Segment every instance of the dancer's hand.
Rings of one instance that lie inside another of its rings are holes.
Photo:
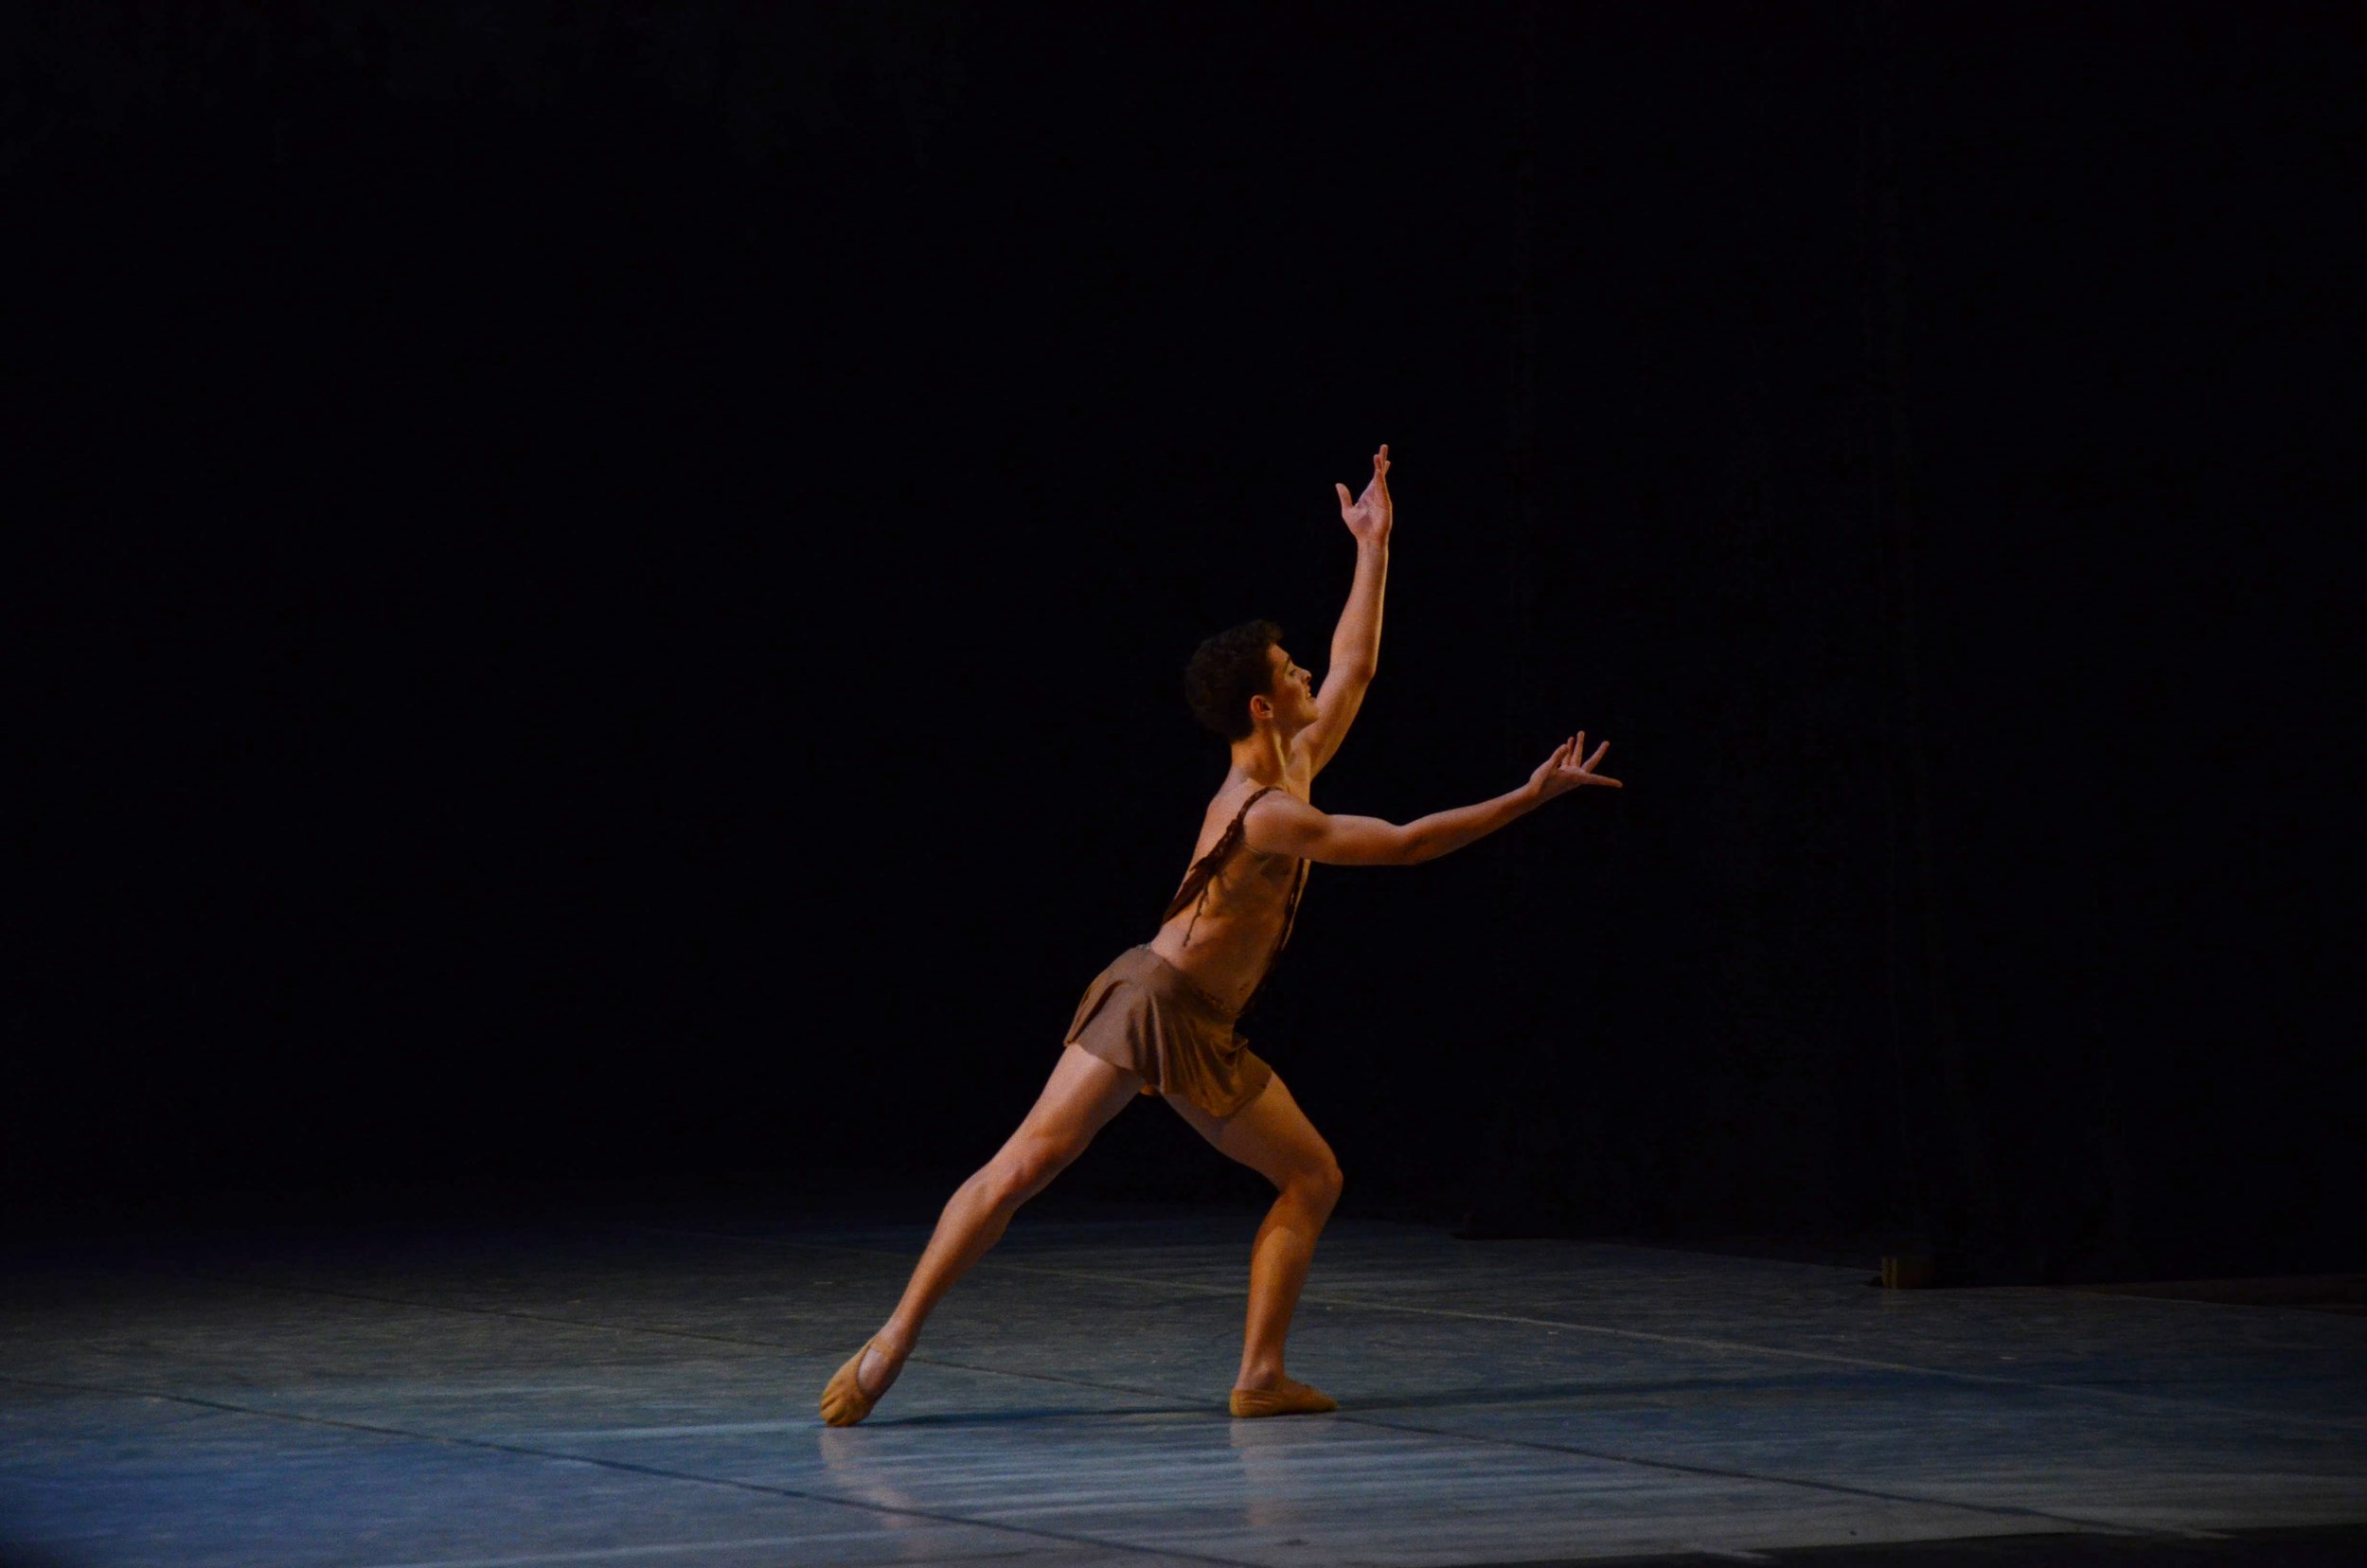
[[[1609,741],[1600,743],[1591,757],[1584,757],[1585,734],[1583,730],[1556,748],[1555,752],[1535,772],[1527,787],[1540,803],[1581,786],[1623,787],[1620,781],[1593,772],[1608,750]]]
[[[1393,526],[1393,508],[1386,483],[1386,476],[1390,464],[1387,446],[1384,442],[1373,457],[1373,474],[1362,493],[1352,502],[1345,484],[1335,484],[1344,522],[1360,544],[1386,542]]]

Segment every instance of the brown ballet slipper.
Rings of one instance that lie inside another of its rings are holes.
[[[1339,1408],[1336,1400],[1310,1386],[1284,1378],[1271,1390],[1233,1390],[1230,1397],[1230,1410],[1233,1417],[1246,1418],[1333,1412]]]
[[[849,1426],[864,1420],[887,1390],[883,1386],[878,1394],[866,1395],[862,1388],[859,1375],[864,1358],[879,1345],[875,1336],[840,1367],[828,1383],[821,1399],[820,1412],[826,1424],[834,1427]],[[881,1349],[883,1359],[889,1353]]]

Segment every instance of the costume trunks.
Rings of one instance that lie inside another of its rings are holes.
[[[1065,1041],[1145,1078],[1144,1093],[1178,1096],[1219,1118],[1230,1116],[1253,1101],[1272,1078],[1272,1069],[1235,1030],[1235,1018],[1183,973],[1144,945],[1121,953],[1087,988]]]

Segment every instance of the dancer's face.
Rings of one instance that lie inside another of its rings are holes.
[[[1260,716],[1253,705],[1253,717],[1270,717],[1286,734],[1294,734],[1313,722],[1317,716],[1311,673],[1297,665],[1278,644],[1267,650],[1273,673],[1267,697],[1268,714]]]

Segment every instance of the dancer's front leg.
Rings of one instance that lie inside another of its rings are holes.
[[[1001,1238],[1013,1214],[1070,1164],[1141,1088],[1141,1078],[1073,1045],[1064,1051],[1033,1108],[995,1156],[964,1183],[949,1202],[897,1308],[874,1338],[833,1377],[822,1399],[822,1415],[830,1426],[861,1421],[895,1381],[931,1312],[956,1280]]]
[[[1340,1195],[1343,1178],[1335,1157],[1277,1075],[1250,1106],[1221,1121],[1179,1099],[1169,1101],[1215,1148],[1267,1177],[1277,1187],[1277,1198],[1260,1226],[1253,1246],[1247,1323],[1233,1402],[1237,1414],[1283,1414],[1336,1408],[1327,1398],[1286,1377],[1284,1363],[1285,1342],[1317,1239]]]

